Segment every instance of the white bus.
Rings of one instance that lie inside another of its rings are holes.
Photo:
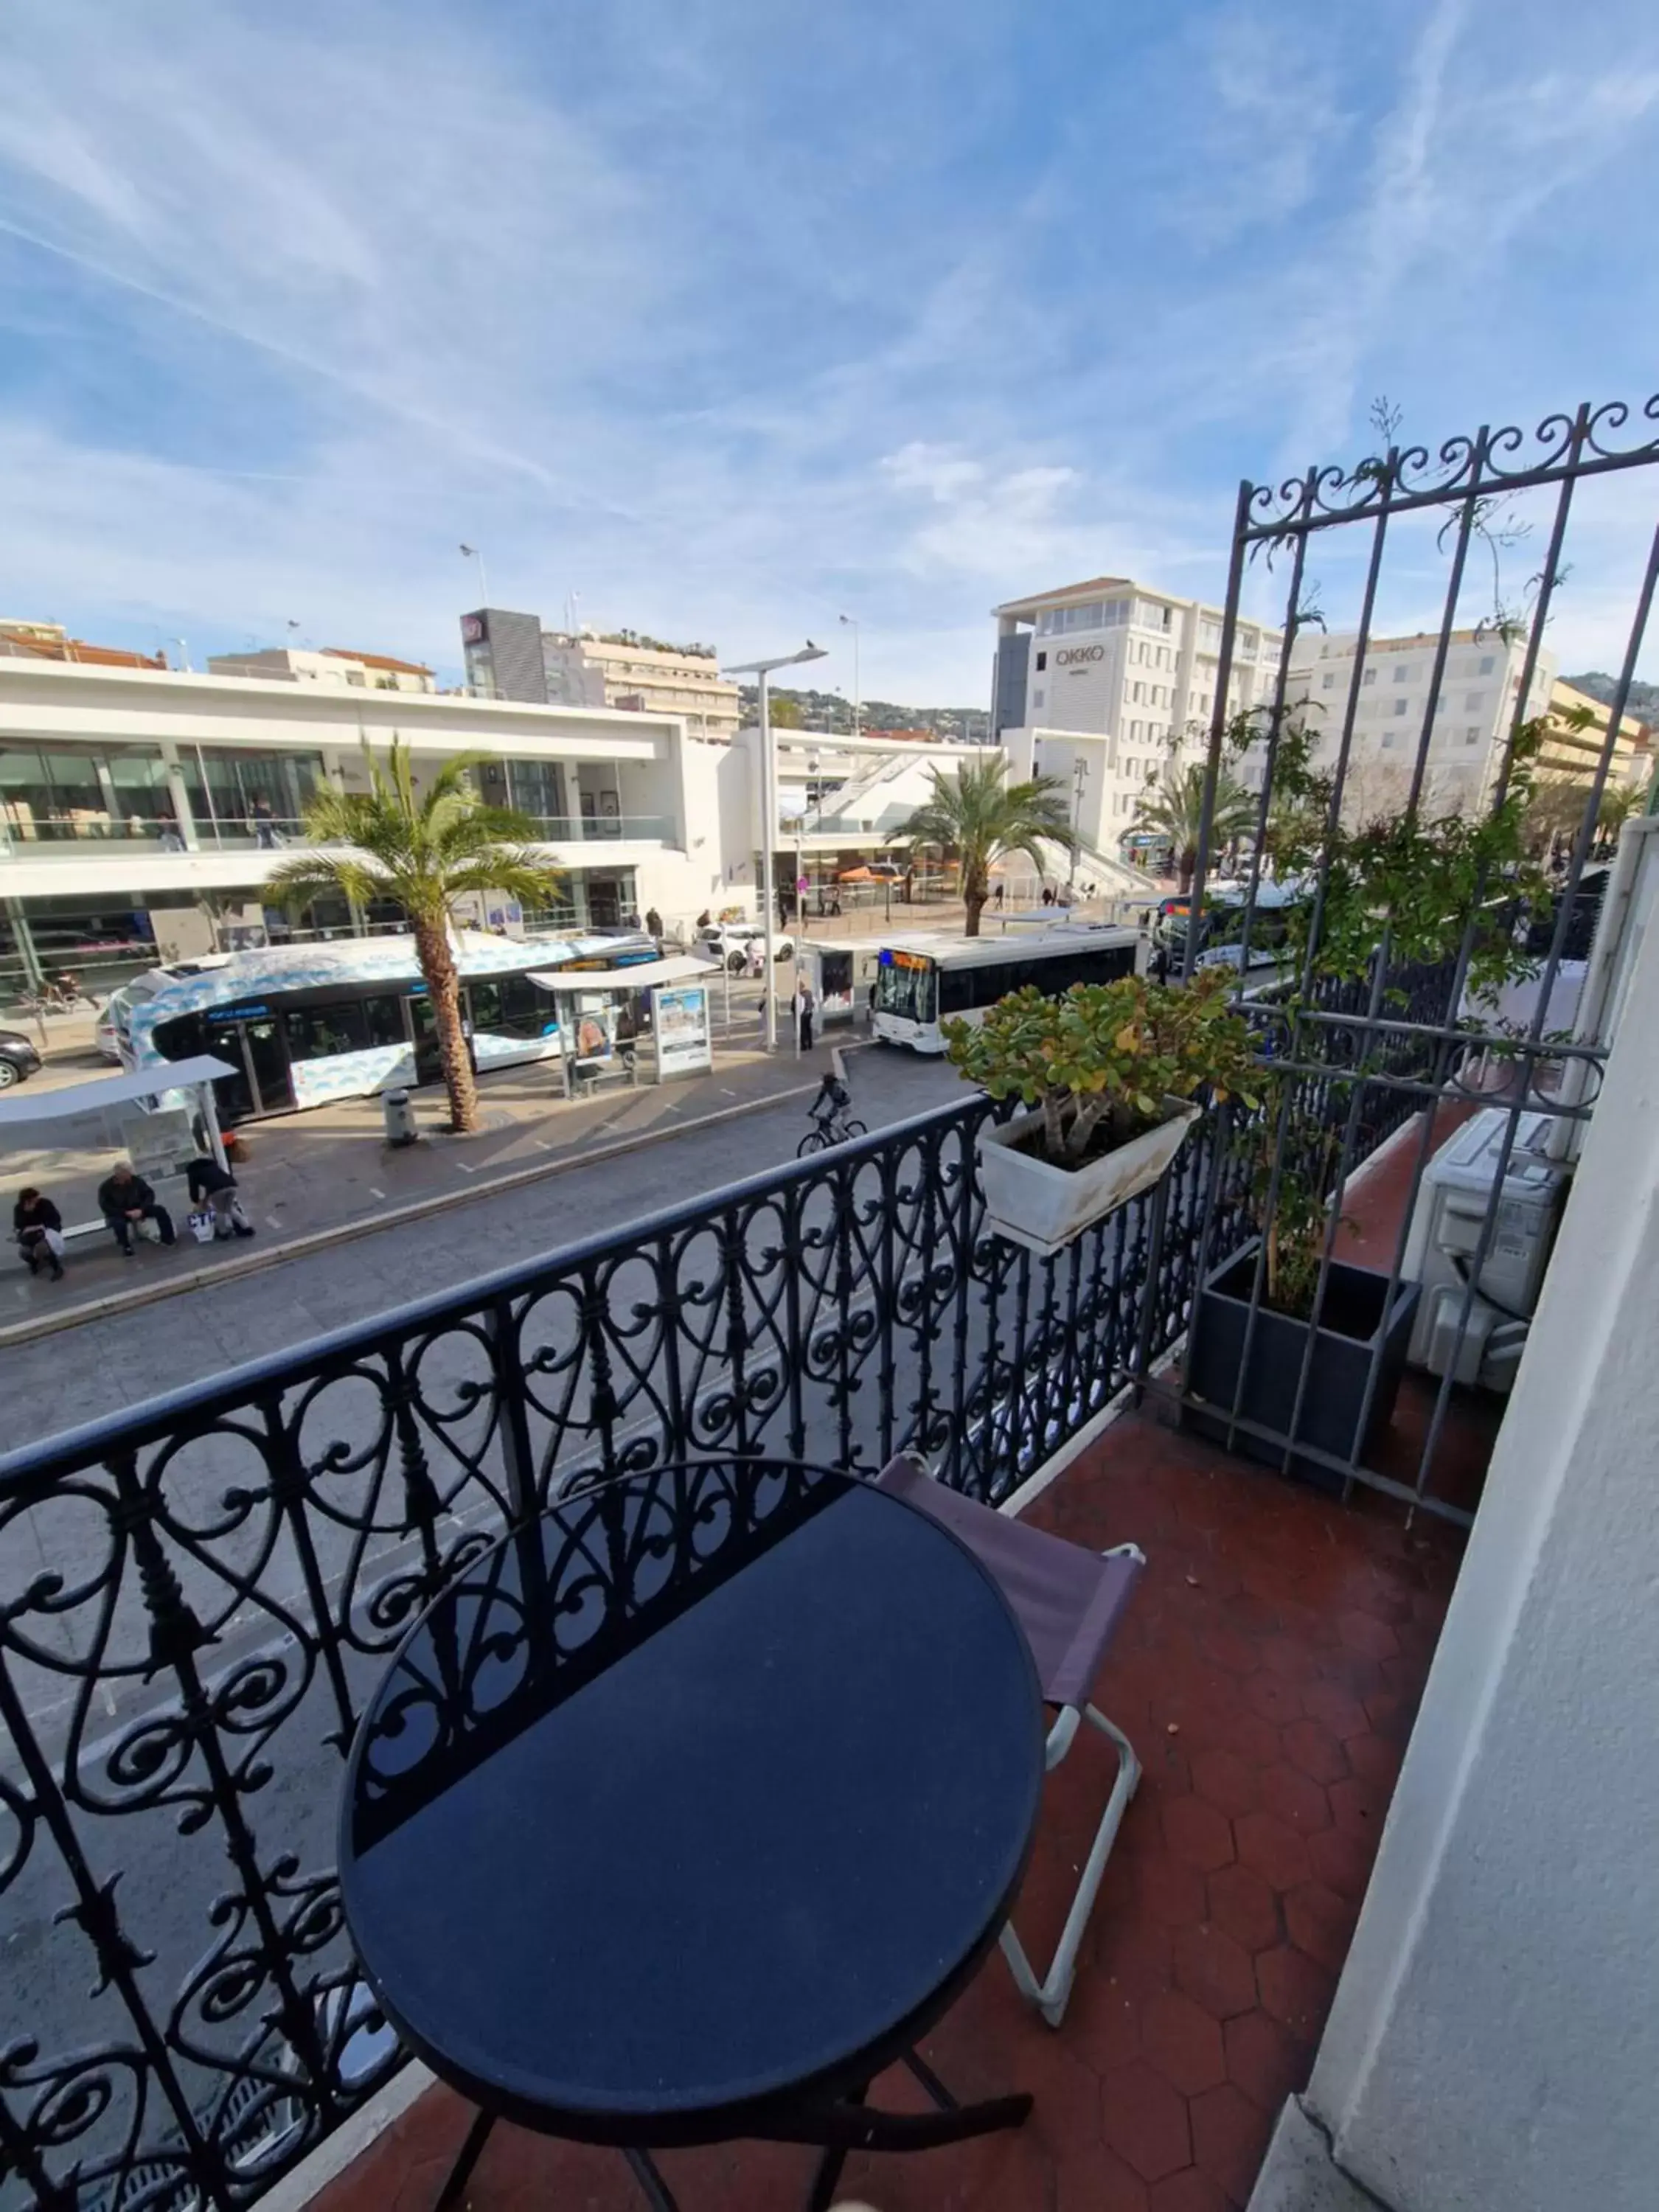
[[[991,1006],[1026,983],[1054,995],[1077,982],[1105,983],[1135,973],[1140,941],[1137,932],[1121,927],[1080,925],[1056,928],[1042,934],[1018,933],[973,939],[943,935],[901,937],[882,944],[878,957],[872,1022],[876,1037],[927,1053],[940,1054],[946,1048],[941,1024],[955,1017],[977,1022]]]
[[[216,1084],[219,1117],[224,1125],[441,1078],[435,1025],[410,935],[399,933],[212,956],[149,971],[113,994],[106,1012],[121,1063],[131,1073],[164,1068],[168,1061],[209,1052],[228,1061],[235,1072]],[[655,942],[639,932],[513,939],[462,928],[451,933],[464,1010],[479,1072],[560,1056],[556,1000],[530,981],[530,970],[593,971],[596,987],[623,985],[623,970],[656,960]]]

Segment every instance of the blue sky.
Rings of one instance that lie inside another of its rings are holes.
[[[195,658],[288,635],[458,664],[457,615],[477,598],[458,542],[484,549],[493,599],[556,617],[573,591],[583,620],[714,640],[733,659],[818,637],[838,647],[819,680],[852,686],[839,612],[860,620],[866,695],[982,704],[995,601],[1081,575],[1132,571],[1179,592],[1218,596],[1237,482],[1367,451],[1367,405],[1386,391],[1419,439],[1659,388],[1659,13],[1648,0],[1283,0],[1215,4],[1096,0],[296,0],[262,11],[210,0],[8,0],[7,94],[0,106],[0,611],[147,647],[183,633]],[[1597,514],[1559,619],[1563,660],[1608,659],[1656,495],[1630,482]]]

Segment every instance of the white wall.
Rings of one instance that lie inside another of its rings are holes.
[[[1334,2137],[1339,2164],[1400,2212],[1650,2212],[1659,2196],[1659,1394],[1653,1339],[1659,1300],[1659,934],[1649,931],[1637,955],[1625,1015],[1349,1957],[1306,2101]]]

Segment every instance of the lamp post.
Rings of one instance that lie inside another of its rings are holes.
[[[484,558],[480,550],[462,542],[458,548],[462,556],[477,562],[480,581],[480,605],[486,609],[489,604]]]
[[[860,625],[858,620],[842,614],[838,618],[841,624],[849,628],[853,634],[854,673],[853,738],[856,741],[861,733],[861,691],[860,662]]]
[[[754,674],[757,678],[763,822],[761,890],[763,927],[766,1050],[769,1053],[776,1049],[776,1011],[773,981],[777,915],[774,860],[779,827],[776,787],[776,769],[769,717],[769,677],[777,670],[826,658],[826,651],[808,640],[804,647],[793,653],[730,666],[724,672],[729,677]]]
[[[1073,761],[1073,829],[1074,841],[1071,850],[1068,887],[1074,890],[1077,877],[1079,847],[1075,841],[1079,837],[1084,792],[1089,772],[1087,761],[1079,752]]]

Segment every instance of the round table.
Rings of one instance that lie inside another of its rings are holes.
[[[364,1972],[393,2025],[437,2074],[476,2102],[481,2115],[441,2204],[453,2201],[496,2116],[560,2136],[625,2147],[652,2203],[672,2203],[643,2149],[751,2135],[823,2144],[828,2153],[811,2201],[823,2203],[848,2148],[918,2148],[1024,2118],[1027,2098],[958,2109],[911,2048],[969,1977],[999,1931],[1024,1870],[1039,1807],[1044,1735],[1038,1682],[1021,1629],[990,1577],[954,1536],[915,1509],[845,1474],[779,1461],[727,1459],[621,1478],[563,1501],[469,1565],[405,1638],[363,1717],[348,1761],[338,1856],[345,1917]],[[895,2058],[909,2063],[941,2110],[900,2117],[863,2105],[866,2085]]]

